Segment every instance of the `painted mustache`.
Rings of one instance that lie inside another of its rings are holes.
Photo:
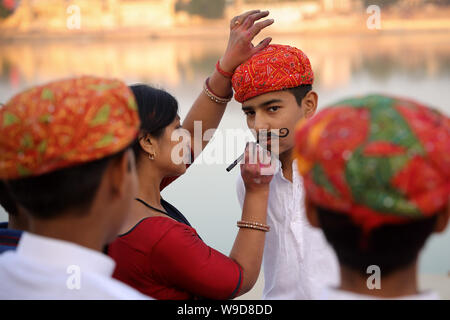
[[[272,137],[277,138],[283,138],[288,136],[289,134],[289,129],[287,128],[282,128],[278,130],[279,132],[279,134],[275,133],[276,132],[269,131],[267,132],[267,136],[265,137],[261,137],[264,139],[260,139],[260,137],[259,135],[257,139],[257,143],[258,143],[266,138],[266,140],[268,140],[272,138]]]
[[[282,128],[280,129],[279,130],[279,134],[273,133],[275,132],[269,131],[267,133],[267,137],[266,142],[269,138],[270,139],[273,137],[284,138],[288,136],[290,131],[289,130],[288,128]],[[231,164],[226,168],[226,171],[229,172],[239,163],[244,159],[245,153],[245,152],[239,157]],[[259,134],[256,143],[259,144],[260,138]]]

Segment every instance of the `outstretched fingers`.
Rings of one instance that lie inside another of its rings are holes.
[[[259,12],[248,15],[243,21],[242,25],[244,29],[248,29],[253,26],[254,22],[269,15],[269,11],[262,11],[264,12]]]
[[[260,42],[257,46],[253,48],[253,54],[257,53],[257,52],[262,50],[268,46],[272,40],[272,38],[270,37],[268,37],[266,38]]]
[[[246,12],[241,15],[235,17],[231,20],[230,24],[230,28],[232,29],[236,26],[242,25],[244,21],[245,21],[247,17],[253,14],[259,13],[261,11],[259,10],[251,10]]]

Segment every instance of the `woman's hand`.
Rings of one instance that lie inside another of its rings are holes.
[[[255,47],[251,42],[260,31],[273,23],[273,18],[258,22],[255,22],[269,15],[269,11],[252,10],[233,18],[230,23],[230,34],[227,48],[223,56],[220,61],[220,65],[223,70],[231,73],[242,63],[249,59],[253,55],[267,46],[272,39],[270,37],[266,38]]]
[[[246,190],[243,206],[241,220],[251,222],[267,225],[267,210],[269,194],[269,185],[275,171],[271,161],[270,153],[254,143],[246,145],[244,162],[241,166],[241,172]],[[256,282],[259,274],[263,256],[265,240],[265,231],[248,228],[240,228],[232,249],[230,254],[230,258],[237,262],[241,267],[243,272],[243,280],[241,289],[237,295],[242,295],[250,290]]]
[[[227,48],[220,62],[220,67],[227,72],[233,72],[242,63],[249,59],[252,55],[266,47],[270,42],[272,38],[267,38],[254,48],[252,41],[257,34],[263,29],[273,23],[272,19],[256,22],[266,16],[270,13],[257,10],[253,10],[236,17],[231,20],[230,27],[230,34]],[[209,142],[201,139],[208,130],[217,128],[225,111],[227,103],[219,103],[213,99],[203,89],[187,115],[182,125],[185,129],[189,131],[194,140],[191,143],[195,150],[198,150],[198,144],[202,151]],[[214,70],[208,81],[210,90],[217,96],[223,98],[230,97],[233,93],[230,78],[221,74],[218,70]],[[202,121],[202,134],[196,137],[194,127],[196,121]],[[199,152],[194,152],[194,160],[199,154]]]
[[[274,171],[275,171],[271,161],[271,156],[269,151],[263,149],[258,145],[254,143],[250,143],[246,145],[244,163],[241,164],[241,173],[244,183],[247,192],[269,191],[269,185],[273,177]]]

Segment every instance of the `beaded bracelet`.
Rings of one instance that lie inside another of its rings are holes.
[[[232,93],[227,97],[226,98],[220,97],[213,93],[209,86],[209,77],[208,77],[205,82],[203,88],[204,91],[207,96],[213,101],[220,104],[225,104],[231,101],[233,95]]]
[[[220,66],[220,60],[218,60],[216,64],[216,70],[222,75],[227,78],[231,79],[233,75],[233,73],[231,72],[227,72],[223,70]]]
[[[238,224],[237,226],[240,228],[246,228],[262,231],[267,232],[271,230],[262,227],[254,226],[256,225],[242,224]]]
[[[270,226],[261,223],[246,221],[238,221],[237,224],[238,227],[243,228],[249,228],[266,232],[270,231]]]

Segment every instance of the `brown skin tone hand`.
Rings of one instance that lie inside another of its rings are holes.
[[[230,22],[230,34],[227,48],[223,56],[220,61],[220,66],[224,71],[231,72],[255,53],[265,48],[270,42],[272,38],[266,38],[258,46],[253,46],[252,41],[255,36],[259,34],[261,30],[272,24],[274,20],[268,19],[258,22],[257,21],[267,16],[269,11],[261,12],[258,10],[253,10],[236,17]],[[226,104],[220,104],[213,101],[202,91],[194,103],[182,124],[183,128],[189,131],[192,137],[194,137],[194,121],[201,121],[202,125],[202,137],[195,137],[196,141],[191,142],[196,158],[205,147],[209,141],[202,141],[203,134],[209,129],[216,129],[221,120],[226,108]],[[209,86],[214,93],[220,97],[228,97],[232,92],[231,79],[225,77],[216,70],[215,70],[209,79]],[[234,25],[234,21],[241,21],[238,25]]]
[[[249,164],[249,147],[247,147],[245,153],[245,162],[241,166],[241,174],[245,184],[246,192],[243,207],[242,217],[241,220],[261,223],[266,224],[269,189],[269,185],[273,175],[261,175],[260,159],[258,157],[258,164]],[[259,276],[263,255],[265,239],[265,232],[251,229],[240,228],[229,257],[240,265],[243,271],[243,283],[239,295],[246,293],[254,286]]]

